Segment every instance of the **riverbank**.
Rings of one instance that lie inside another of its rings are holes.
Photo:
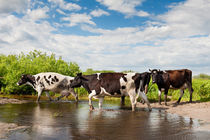
[[[170,101],[166,107],[163,102],[162,105],[159,105],[159,103],[151,103],[151,107],[154,109],[156,109],[167,112],[168,113],[175,114],[181,116],[190,118],[199,120],[203,125],[201,127],[197,128],[197,130],[206,131],[210,131],[210,102],[201,102],[195,101],[191,103],[186,102],[182,102],[178,105],[175,105],[176,101]],[[137,103],[137,107],[143,108],[147,108],[146,104]]]

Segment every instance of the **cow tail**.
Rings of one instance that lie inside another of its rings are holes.
[[[191,70],[187,70],[186,73],[187,73],[187,77],[190,78],[188,80],[190,84],[192,93],[194,91],[192,87],[192,71]]]

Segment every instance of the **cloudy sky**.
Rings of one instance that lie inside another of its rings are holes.
[[[141,72],[148,71],[149,68],[170,69],[176,69],[187,68],[192,70],[194,74],[205,73],[210,74],[210,0],[0,0],[0,54],[18,54],[21,52],[27,53],[35,49],[44,52],[56,54],[57,57],[61,56],[66,61],[72,61],[78,63],[84,72],[88,67],[97,70],[113,70],[117,71],[130,70]]]

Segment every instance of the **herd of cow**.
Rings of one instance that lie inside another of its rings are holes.
[[[40,73],[35,75],[23,74],[21,78],[17,84],[20,85],[26,84],[32,86],[38,93],[37,103],[39,102],[42,92],[45,92],[49,99],[52,100],[49,94],[49,90],[50,91],[61,94],[61,96],[56,99],[58,100],[64,96],[68,97],[71,93],[74,96],[76,101],[78,101],[78,96],[76,92],[75,94],[74,88],[80,87],[84,87],[88,91],[89,95],[89,102],[90,110],[93,110],[94,108],[92,104],[92,97],[99,99],[99,109],[101,109],[103,101],[105,96],[121,97],[121,104],[125,104],[124,103],[125,96],[129,96],[131,103],[132,107],[132,111],[135,111],[137,100],[139,96],[147,105],[150,111],[151,107],[146,95],[148,91],[148,85],[152,76],[152,83],[156,83],[158,87],[159,91],[159,104],[161,104],[161,92],[164,91],[165,99],[165,105],[167,105],[166,98],[167,100],[167,94],[169,89],[180,89],[180,96],[177,102],[178,104],[183,96],[185,88],[188,88],[190,95],[190,102],[192,102],[192,94],[193,90],[192,85],[192,71],[187,69],[162,71],[154,69],[148,72],[140,73],[100,73],[89,75],[82,75],[82,73],[78,73],[76,77],[65,76],[57,73],[52,72]]]

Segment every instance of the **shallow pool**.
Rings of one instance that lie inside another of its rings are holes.
[[[135,112],[131,112],[131,108],[120,108],[118,104],[105,103],[102,111],[97,110],[93,111],[89,111],[88,103],[84,101],[80,101],[77,105],[75,102],[42,102],[38,104],[34,102],[19,104],[12,104],[0,105],[0,122],[15,123],[19,125],[30,126],[26,129],[13,132],[8,136],[8,139],[16,139],[45,140],[60,139],[58,140],[80,139],[84,140],[89,139],[96,140],[100,139],[109,140],[128,140],[143,139],[150,140],[152,139],[179,140],[210,139],[210,133],[204,132],[194,131],[194,128],[200,125],[199,121],[190,119],[167,113],[163,111],[154,109],[150,112],[145,109],[139,109]],[[97,102],[94,102],[94,105],[97,109]]]

